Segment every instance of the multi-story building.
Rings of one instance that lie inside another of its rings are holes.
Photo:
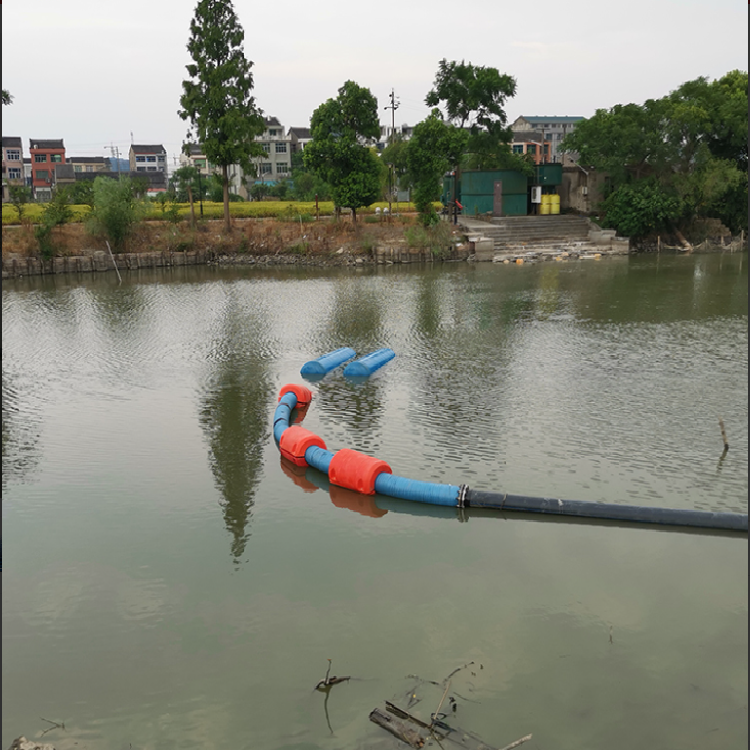
[[[110,170],[110,162],[107,157],[99,156],[94,156],[74,157],[72,156],[67,158],[67,163],[73,165],[74,173],[87,172],[100,172]]]
[[[545,139],[543,132],[531,131],[520,131],[513,134],[513,139],[511,143],[512,152],[516,154],[530,154],[533,158],[536,165],[552,162],[551,154],[552,142]]]
[[[2,201],[5,202],[9,199],[9,185],[25,186],[23,158],[23,149],[21,137],[10,137],[2,136]]]
[[[163,145],[138,145],[132,144],[129,153],[130,171],[134,173],[139,172],[162,172],[167,173],[167,154]]]
[[[200,145],[196,144],[189,144],[189,154],[181,153],[179,157],[180,166],[190,166],[198,169],[200,173],[203,177],[207,177],[213,174],[222,172],[212,164],[211,164]]]
[[[56,140],[30,139],[30,155],[32,167],[32,186],[34,197],[37,201],[50,201],[52,194],[52,190],[55,184],[55,165],[66,163],[64,143],[62,139]]]
[[[575,163],[576,154],[564,154],[559,151],[559,145],[563,138],[574,130],[577,123],[584,119],[583,117],[531,116],[520,116],[510,125],[514,135],[513,144],[532,143],[540,143],[549,142],[550,146],[546,161],[553,163],[561,163],[565,165]],[[535,136],[527,138],[530,133]]]
[[[292,154],[301,152],[312,139],[310,128],[300,127],[290,127],[288,133],[291,144],[291,152]]]
[[[257,176],[254,181],[273,184],[279,180],[291,176],[292,137],[285,133],[284,128],[276,117],[265,118],[265,129],[262,135],[256,139],[260,144],[265,153],[263,157],[257,157],[252,161],[256,164]]]

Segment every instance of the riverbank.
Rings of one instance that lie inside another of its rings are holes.
[[[36,275],[95,272],[192,265],[272,265],[339,266],[469,260],[478,258],[464,229],[443,222],[428,232],[417,224],[415,215],[393,216],[390,222],[381,217],[365,217],[357,224],[325,218],[318,221],[281,221],[277,219],[234,219],[231,233],[224,232],[222,220],[205,219],[192,226],[187,222],[150,221],[140,224],[129,238],[122,252],[111,254],[104,238],[91,235],[84,224],[69,224],[53,229],[51,257],[42,257],[32,224],[2,227],[2,278]],[[720,236],[717,241],[706,240],[692,249],[697,252],[735,252],[747,249],[747,243]],[[578,258],[576,254],[563,253],[564,258],[524,252],[519,258],[508,256],[509,262]],[[665,245],[655,250],[678,251]],[[637,250],[654,251],[650,246]]]

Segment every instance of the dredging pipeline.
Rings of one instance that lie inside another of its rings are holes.
[[[303,385],[286,385],[281,390],[274,416],[273,433],[282,455],[298,467],[310,466],[326,474],[332,484],[366,495],[376,494],[443,507],[496,509],[505,512],[516,512],[667,526],[723,530],[748,533],[748,515],[744,514],[624,505],[550,498],[541,498],[475,490],[465,485],[451,485],[419,481],[393,475],[391,468],[385,461],[345,448],[335,452],[329,451],[323,439],[297,424],[289,425],[296,408],[306,408],[312,400],[312,392]]]

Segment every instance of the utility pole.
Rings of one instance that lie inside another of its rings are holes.
[[[394,89],[392,89],[390,96],[390,105],[383,108],[386,110],[390,109],[392,113],[392,126],[390,143],[392,143],[395,136],[395,110],[401,105],[396,99]],[[393,164],[389,164],[389,222],[391,221],[392,211],[392,204],[393,186],[394,182],[393,178],[394,166]]]
[[[109,147],[113,158],[117,158],[116,165],[116,171],[118,176],[118,180],[121,180],[121,177],[119,161],[119,147],[115,146],[111,143]],[[105,149],[107,148],[105,145]]]

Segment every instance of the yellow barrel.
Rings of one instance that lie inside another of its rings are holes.
[[[541,204],[549,204],[551,201],[552,195],[548,194],[543,194],[541,197]]]
[[[542,196],[542,202],[539,207],[540,209],[540,214],[545,215],[549,215],[551,212],[551,204],[547,201],[543,201],[546,196]]]
[[[560,196],[556,194],[550,196],[551,200],[550,205],[550,214],[556,215],[560,213]]]

